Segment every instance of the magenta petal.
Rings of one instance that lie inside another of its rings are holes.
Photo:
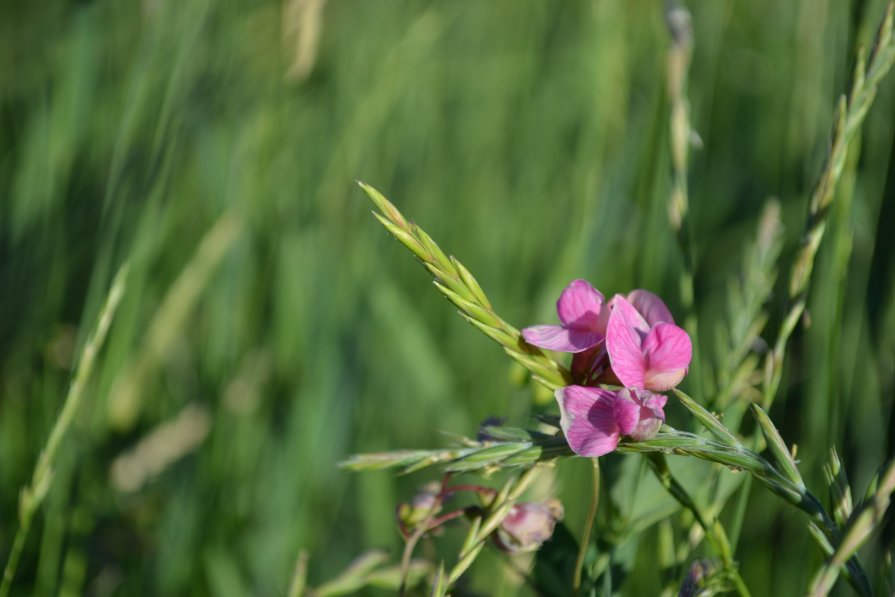
[[[673,324],[661,323],[651,329],[644,341],[642,348],[647,361],[647,367],[644,375],[645,387],[655,391],[664,391],[675,387],[685,376],[692,357],[692,345],[688,334],[682,329]]]
[[[562,323],[567,327],[602,333],[604,329],[599,328],[600,316],[604,301],[604,296],[585,280],[578,279],[573,281],[564,289],[557,302],[557,312]]]
[[[603,339],[601,335],[595,332],[575,329],[571,329],[555,325],[539,325],[526,328],[522,330],[523,337],[528,343],[541,348],[561,352],[578,353],[593,347]]]
[[[637,289],[632,291],[627,295],[627,299],[633,306],[643,317],[651,327],[661,322],[674,323],[673,316],[661,298],[651,292],[641,289]]]
[[[643,404],[649,408],[653,409],[654,411],[661,412],[663,421],[664,421],[664,407],[668,400],[667,396],[660,394],[655,394],[651,392],[637,392],[640,394],[650,394],[647,398],[643,400]]]
[[[646,390],[623,390],[618,393],[618,403],[629,401],[636,405],[638,411],[636,424],[626,434],[638,441],[654,437],[666,419],[663,408],[667,400],[666,396],[654,394]]]
[[[613,300],[613,307],[608,322],[606,338],[606,345],[612,369],[618,379],[625,387],[634,388],[644,388],[647,362],[641,347],[641,334],[646,334],[648,330],[647,324],[626,299],[617,295]]]
[[[615,412],[616,422],[622,435],[629,435],[637,426],[640,421],[641,409],[640,404],[627,397],[628,391],[623,390],[616,393],[615,406]]]
[[[619,430],[616,422],[614,405],[615,401],[614,393],[603,389],[578,386],[569,386],[556,391],[555,395],[560,408],[561,415],[560,424],[571,449],[577,454],[588,457],[598,457],[613,451],[617,446],[619,438]]]
[[[627,326],[639,332],[644,337],[651,327],[634,305],[623,296],[617,294],[612,301],[612,311],[610,318],[617,312],[618,316],[625,322]]]

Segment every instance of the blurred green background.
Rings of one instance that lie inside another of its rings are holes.
[[[554,321],[553,300],[571,278],[586,277],[607,294],[641,286],[662,293],[677,314],[681,253],[666,220],[670,178],[665,60],[669,42],[660,1],[359,0],[1,1],[0,38],[0,556],[4,562],[17,527],[17,500],[62,405],[75,360],[120,263],[131,261],[129,285],[76,422],[66,439],[49,498],[35,520],[16,579],[15,595],[284,595],[300,548],[310,551],[310,584],[321,584],[369,547],[402,548],[393,520],[394,506],[438,472],[395,478],[391,473],[352,474],[335,466],[355,451],[443,447],[490,415],[528,426],[535,392],[493,343],[462,321],[407,252],[378,226],[354,179],[372,183],[476,275],[502,317],[517,326]],[[690,2],[696,35],[689,93],[694,127],[703,142],[692,158],[690,185],[700,339],[706,380],[720,360],[716,329],[727,325],[726,295],[766,199],[780,198],[786,235],[781,278],[804,225],[807,197],[822,163],[836,98],[847,86],[855,46],[872,38],[883,0],[715,1]],[[818,261],[809,304],[811,325],[795,336],[780,398],[771,413],[788,442],[796,443],[809,487],[824,495],[822,464],[831,445],[840,450],[858,495],[877,466],[895,453],[895,234],[895,85],[885,82],[852,155]],[[736,554],[753,594],[800,594],[821,560],[801,515],[753,485]],[[570,529],[577,535],[589,496],[587,462],[561,463],[547,489],[562,496]],[[630,539],[627,594],[655,594],[664,581],[652,560],[655,526]],[[525,592],[499,559],[489,555],[472,568],[469,586],[487,595]],[[635,494],[665,516],[670,501],[646,481]],[[625,475],[626,456],[608,456],[608,482]],[[785,293],[781,286],[770,306],[774,331]],[[436,553],[451,559],[453,530]],[[876,545],[892,545],[891,522]]]

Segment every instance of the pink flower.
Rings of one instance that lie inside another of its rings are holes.
[[[496,545],[502,550],[511,554],[523,553],[536,550],[553,535],[556,522],[562,520],[564,514],[562,505],[557,499],[551,499],[541,503],[522,503],[514,505],[510,510],[493,537]]]
[[[637,440],[647,439],[654,436],[665,419],[664,408],[667,398],[645,390],[623,389],[615,392],[599,388],[573,385],[557,390],[555,394],[561,413],[560,425],[571,448],[577,454],[588,457],[598,457],[615,450],[622,435],[628,435]]]
[[[572,281],[563,291],[557,302],[557,312],[562,325],[538,325],[523,329],[522,334],[526,342],[535,346],[553,351],[579,353],[589,349],[600,343],[605,338],[608,312],[603,308],[604,296],[585,280],[578,279]]]
[[[626,297],[617,294],[610,303],[611,309],[606,330],[606,349],[612,370],[620,382],[627,388],[665,391],[677,386],[686,374],[692,355],[691,340],[686,332],[674,324],[671,314],[659,297],[645,290],[635,290]]]

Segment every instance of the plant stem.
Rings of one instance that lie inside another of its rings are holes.
[[[576,595],[580,593],[582,573],[587,550],[589,546],[593,525],[599,502],[600,482],[600,471],[598,458],[593,458],[592,461],[592,492],[590,505],[583,530],[576,562],[573,583],[573,589]]]
[[[667,0],[665,14],[666,22],[672,41],[667,57],[667,81],[670,110],[669,130],[672,168],[672,188],[668,203],[669,221],[676,235],[683,258],[683,268],[680,281],[680,298],[686,313],[684,325],[693,340],[694,357],[692,361],[693,377],[698,387],[698,394],[702,394],[702,373],[698,337],[698,320],[695,310],[695,253],[689,230],[688,162],[691,139],[691,124],[686,89],[689,69],[692,56],[693,34],[691,16],[685,6],[678,0]]]
[[[38,459],[30,485],[21,490],[19,504],[19,525],[0,585],[0,597],[8,596],[34,515],[41,505],[51,486],[53,478],[53,468],[58,450],[83,400],[85,386],[92,372],[97,355],[103,344],[119,303],[125,291],[128,267],[127,263],[120,268],[113,281],[92,333],[82,350],[80,360],[61,411],[56,420],[45,447]]]
[[[488,537],[496,530],[512,508],[515,502],[534,480],[538,472],[538,466],[533,466],[526,471],[516,480],[509,480],[496,495],[494,499],[485,509],[483,516],[474,518],[469,532],[460,551],[459,560],[447,575],[446,592],[465,573],[475,560],[483,548]]]
[[[526,343],[518,330],[498,316],[478,282],[466,268],[455,258],[446,254],[424,230],[404,217],[399,210],[374,188],[362,182],[357,183],[381,212],[373,214],[391,234],[411,251],[435,279],[435,287],[457,307],[461,316],[504,348],[507,354],[531,372],[535,380],[551,390],[569,385],[573,382],[569,371],[537,348]]]
[[[446,492],[446,485],[450,479],[450,475],[445,475],[442,480],[441,489],[429,508],[424,519],[419,523],[405,543],[405,546],[402,554],[400,575],[399,596],[403,597],[406,591],[406,585],[409,572],[412,555],[416,545],[423,535],[430,530],[433,519],[440,508]]]
[[[858,51],[851,91],[840,98],[831,134],[830,147],[826,162],[811,196],[805,230],[790,276],[787,299],[788,305],[774,348],[768,354],[765,366],[765,379],[762,406],[767,410],[773,401],[781,381],[783,363],[788,342],[804,312],[815,258],[824,235],[828,216],[846,160],[850,143],[860,128],[875,96],[878,85],[895,62],[895,36],[893,32],[893,19],[895,15],[895,0],[890,0],[874,41],[874,48],[866,65],[863,48]]]
[[[288,594],[288,597],[302,597],[305,593],[308,557],[308,552],[302,549],[299,553],[294,570],[293,575]]]
[[[705,533],[706,538],[721,561],[728,576],[734,584],[738,594],[744,597],[748,597],[750,593],[738,571],[736,564],[733,560],[731,547],[723,526],[717,521],[712,521],[705,515],[682,485],[675,479],[669,468],[664,454],[658,453],[648,453],[647,459],[658,480],[668,492],[674,498],[685,508],[692,513],[696,521]]]

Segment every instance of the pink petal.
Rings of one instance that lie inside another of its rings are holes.
[[[635,440],[643,440],[653,438],[665,420],[665,416],[663,408],[668,399],[663,395],[657,395],[645,390],[623,390],[618,393],[617,402],[623,402],[625,393],[638,407],[637,422],[627,434]]]
[[[656,391],[664,391],[675,387],[685,376],[692,357],[692,346],[690,338],[684,330],[671,323],[660,323],[651,329],[643,343],[643,352],[646,357],[647,365],[644,376],[646,388]]]
[[[561,415],[560,424],[571,449],[580,456],[597,457],[613,451],[618,444],[619,432],[615,417],[615,393],[603,389],[578,386],[569,386],[556,391],[555,395],[560,408]]]
[[[625,395],[629,392],[623,390],[616,393],[615,406],[615,412],[616,422],[622,435],[629,435],[637,426],[640,421],[641,408],[640,404],[632,400]]]
[[[657,411],[661,411],[663,416],[663,422],[664,420],[664,407],[668,400],[667,396],[660,394],[655,394],[651,392],[643,392],[641,391],[637,394],[649,394],[648,398],[642,400],[643,404],[647,407]]]
[[[612,307],[610,317],[611,320],[614,313],[618,312],[618,316],[624,320],[628,326],[642,333],[644,337],[649,330],[650,325],[644,318],[634,305],[623,296],[616,294],[611,303]]]
[[[606,345],[612,369],[618,379],[625,387],[634,388],[644,388],[647,363],[641,347],[642,341],[642,335],[648,333],[648,325],[630,303],[618,294],[613,300],[613,306],[607,328]]]
[[[632,291],[627,295],[627,299],[642,316],[651,327],[661,322],[674,323],[673,316],[661,298],[651,292],[641,289],[637,289]]]
[[[578,353],[593,347],[604,339],[600,334],[591,331],[567,328],[555,325],[539,325],[526,328],[522,330],[523,337],[528,343],[541,348],[561,352]]]
[[[561,321],[568,328],[585,329],[592,332],[598,332],[602,334],[605,328],[599,328],[600,316],[604,301],[604,296],[585,280],[575,279],[564,289],[557,302],[557,312]]]

